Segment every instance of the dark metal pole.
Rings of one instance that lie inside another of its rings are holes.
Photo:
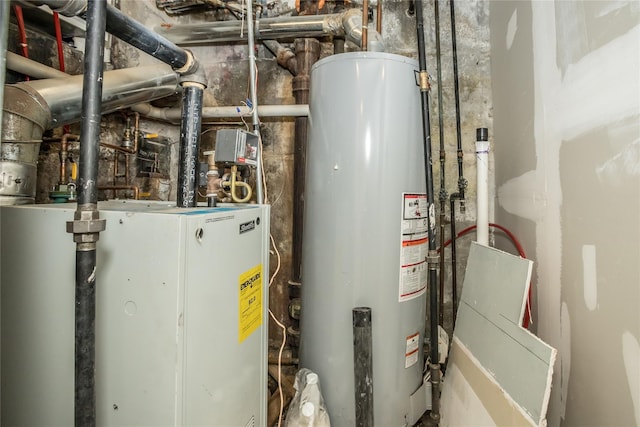
[[[463,173],[463,155],[461,129],[460,100],[459,89],[458,67],[457,52],[457,44],[454,0],[450,0],[450,11],[451,23],[452,45],[454,84],[455,105],[456,121],[457,149],[458,177],[459,198],[461,201],[461,209],[464,213],[464,208],[465,190],[468,185]]]
[[[456,223],[454,215],[455,209],[455,201],[456,199],[453,194],[450,199],[450,211],[452,216],[450,223],[451,245],[451,268],[452,290],[452,329],[455,329],[458,304],[457,289],[457,260],[456,237]],[[444,251],[443,246],[440,251]]]
[[[294,179],[292,245],[292,282],[299,284],[301,280],[302,248],[303,244],[303,223],[305,194],[306,158],[308,117],[297,117],[295,121],[294,148]],[[304,39],[296,39],[294,43],[296,55],[297,73],[293,80],[293,93],[297,104],[309,104],[310,76],[311,68],[320,57],[320,42],[315,39],[306,38]]]
[[[177,196],[177,206],[187,208],[197,206],[197,173],[202,117],[202,108],[204,85],[197,83],[189,82],[183,83],[182,114],[180,136],[180,155],[178,185]]]
[[[97,285],[96,274],[96,251],[99,234],[105,227],[105,220],[100,220],[97,205],[97,191],[101,109],[106,11],[106,0],[89,0],[86,18],[87,26],[83,79],[81,140],[78,185],[78,204],[73,221],[67,223],[67,231],[73,233],[76,244],[75,323],[75,427],[96,426],[95,371],[95,290]]]
[[[432,165],[429,107],[429,98],[428,94],[429,88],[428,75],[426,69],[426,56],[424,40],[424,30],[423,5],[421,0],[416,0],[415,5],[419,63],[420,73],[419,83],[421,95],[421,107],[424,155],[426,177],[428,212],[428,250],[428,282],[430,301],[430,366],[432,391],[432,405],[431,416],[433,420],[438,421],[440,416],[439,402],[440,376],[440,367],[438,361],[438,279],[437,275],[438,261],[435,230],[434,185]]]
[[[374,427],[373,379],[372,348],[372,331],[371,308],[367,307],[357,307],[352,310],[353,322],[354,358],[354,369],[355,413],[356,427]]]
[[[446,189],[446,161],[444,134],[444,123],[443,100],[442,81],[441,58],[440,24],[439,13],[439,0],[434,1],[434,11],[436,42],[437,78],[438,108],[439,150],[440,176],[439,207],[440,243],[440,251],[439,266],[440,270],[439,281],[439,324],[444,327],[444,295],[445,279],[444,275],[445,259],[445,252],[443,247],[445,236],[445,225],[446,203],[448,196]]]

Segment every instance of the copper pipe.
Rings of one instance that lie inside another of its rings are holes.
[[[382,0],[377,0],[377,7],[376,26],[376,30],[378,34],[382,35]]]
[[[362,44],[361,51],[367,51],[368,43],[368,0],[363,0],[362,31]]]
[[[115,196],[115,191],[118,190],[129,190],[134,192],[134,198],[135,200],[139,200],[139,195],[140,191],[138,186],[136,185],[112,185],[110,186],[100,186],[99,185],[98,190],[105,191],[114,191],[114,198]]]
[[[78,142],[80,137],[74,134],[65,133],[62,137],[43,138],[43,141],[49,143],[61,143],[60,156],[60,184],[67,184],[68,182],[67,177],[66,160],[68,153],[68,148],[69,142]]]

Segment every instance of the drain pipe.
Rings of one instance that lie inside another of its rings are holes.
[[[258,105],[256,86],[256,81],[257,69],[255,53],[254,23],[253,10],[253,3],[251,0],[247,2],[248,28],[248,38],[250,87],[250,97],[252,105],[252,120],[254,134],[258,136],[258,140],[261,141],[260,131],[259,126]],[[263,157],[262,146],[260,142],[258,149],[256,167],[256,186],[257,204],[264,204],[264,194],[262,170]]]
[[[95,336],[96,252],[99,233],[106,228],[106,220],[100,219],[97,204],[97,191],[98,171],[104,48],[106,17],[106,1],[92,0],[88,4],[87,17],[87,35],[85,51],[82,105],[83,117],[80,140],[84,142],[80,147],[80,154],[78,188],[78,202],[74,220],[67,223],[67,232],[73,233],[73,238],[76,243],[75,328],[75,427],[96,426],[95,355]]]
[[[434,12],[436,43],[437,77],[438,109],[439,149],[440,179],[439,202],[440,209],[439,211],[440,245],[441,249],[445,236],[445,219],[446,203],[448,196],[446,189],[446,175],[445,171],[446,163],[445,143],[444,138],[444,122],[442,81],[441,58],[440,24],[439,13],[439,0],[434,1]],[[445,278],[443,273],[445,265],[445,254],[444,250],[440,250],[439,265],[440,270],[439,281],[439,324],[444,327],[444,296]]]
[[[183,88],[182,103],[182,116],[180,132],[180,154],[177,199],[177,206],[183,208],[191,208],[197,206],[198,175],[197,170],[199,162],[199,152],[201,133],[203,98],[203,93],[206,86],[206,78],[200,66],[198,72],[182,77],[181,84]]]
[[[373,374],[372,345],[372,311],[370,307],[357,307],[352,309],[353,337],[354,369],[355,413],[355,427],[370,427],[374,426]]]
[[[436,243],[434,196],[434,188],[432,164],[429,107],[429,80],[426,68],[426,56],[424,40],[424,30],[423,5],[421,0],[416,0],[415,4],[419,62],[419,82],[421,97],[421,107],[424,155],[426,178],[428,213],[428,282],[430,301],[430,365],[432,396],[431,418],[438,423],[440,416],[439,400],[440,386],[440,370],[438,348],[438,284],[437,277],[438,259]]]
[[[488,235],[489,225],[488,183],[488,155],[489,151],[488,132],[488,128],[476,128],[476,145],[477,167],[477,233],[476,237],[478,243],[487,246],[489,245],[489,239]]]
[[[297,285],[301,283],[301,272],[303,237],[303,226],[305,199],[306,160],[308,119],[305,115],[295,118],[294,153],[294,177],[292,247],[292,282]],[[320,42],[316,39],[305,38],[307,39],[296,39],[294,43],[296,55],[297,73],[293,80],[293,93],[297,104],[309,104],[310,78],[311,68],[320,57]]]

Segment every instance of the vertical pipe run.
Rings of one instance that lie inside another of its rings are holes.
[[[105,0],[89,0],[86,17],[87,31],[85,51],[82,102],[82,122],[80,138],[84,143],[80,145],[80,153],[78,187],[78,202],[74,223],[86,223],[86,230],[74,229],[74,240],[76,240],[75,327],[75,427],[96,426],[95,369],[95,298],[96,276],[96,243],[100,229],[92,229],[99,216],[97,205],[97,189],[103,72],[103,62],[107,4]],[[88,237],[84,239],[75,239],[79,235]]]
[[[464,211],[464,207],[465,191],[467,184],[463,174],[463,152],[462,147],[461,124],[460,105],[459,84],[458,71],[457,48],[455,13],[454,0],[450,0],[450,13],[451,25],[452,47],[453,65],[454,91],[455,101],[456,123],[457,147],[458,179],[459,194],[458,195],[461,202],[461,210]]]
[[[440,416],[439,400],[440,386],[440,371],[438,351],[438,289],[437,266],[437,257],[435,228],[434,187],[431,147],[431,138],[429,108],[429,98],[428,93],[429,89],[428,76],[426,69],[426,56],[424,38],[423,4],[421,0],[416,0],[415,4],[420,76],[421,108],[425,168],[426,174],[428,213],[428,261],[429,269],[428,274],[430,331],[430,364],[432,395],[431,419],[438,421]]]
[[[0,4],[0,105],[4,105],[4,85],[6,78],[6,55],[3,54],[7,51],[10,8],[10,2],[6,1],[2,1]],[[2,112],[0,112],[0,135],[2,135]]]
[[[374,426],[373,379],[372,374],[373,369],[372,356],[372,333],[371,308],[367,307],[357,307],[352,310],[353,324],[354,359],[355,401],[355,423],[356,427],[370,427]]]
[[[455,202],[456,198],[452,195],[450,199],[450,205],[451,219],[450,224],[451,246],[451,269],[452,291],[452,330],[455,329],[458,303],[457,290],[457,260],[456,237],[456,226],[454,214],[455,210]],[[441,247],[441,251],[444,251],[444,247]]]
[[[488,132],[488,128],[476,128],[476,135],[477,178],[477,242],[488,247],[489,243],[488,233],[489,227],[488,182],[488,155],[489,151]]]
[[[368,0],[363,0],[362,31],[362,36],[361,51],[368,51]]]
[[[302,246],[303,242],[303,229],[305,198],[306,161],[308,117],[296,117],[295,121],[294,150],[294,183],[292,245],[292,282],[301,283]],[[296,39],[294,43],[296,55],[297,73],[293,80],[293,93],[297,104],[309,104],[309,97],[311,68],[320,56],[320,42],[316,39],[308,38],[304,39]]]
[[[177,195],[177,206],[184,208],[197,207],[197,173],[202,117],[202,108],[204,85],[192,82],[183,82],[182,112],[180,138],[180,150],[179,177]]]
[[[440,255],[439,266],[440,270],[439,283],[439,325],[444,326],[444,289],[445,283],[444,279],[445,255],[443,247],[445,236],[445,227],[446,201],[448,197],[446,186],[445,162],[446,158],[444,135],[444,122],[442,80],[441,59],[440,25],[439,12],[439,0],[434,1],[434,12],[436,43],[437,77],[438,109],[439,149],[440,177],[439,206],[440,205],[439,215],[440,235]]]
[[[377,0],[376,24],[376,30],[378,34],[382,35],[382,0]]]
[[[252,106],[253,130],[261,142],[259,125],[258,106],[256,83],[257,77],[257,69],[255,53],[254,27],[253,16],[253,8],[252,1],[248,1],[247,4],[248,43],[249,55],[250,94]],[[258,149],[258,156],[256,167],[256,191],[257,203],[261,204],[264,203],[264,195],[262,170],[263,162],[262,143],[260,143]]]

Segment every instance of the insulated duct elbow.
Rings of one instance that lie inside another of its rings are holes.
[[[16,204],[33,203],[35,199],[37,172],[36,168],[42,135],[45,130],[78,121],[82,115],[81,105],[82,93],[82,75],[5,85],[0,153],[0,204]],[[104,73],[104,81],[102,95],[102,113],[108,113],[143,102],[147,102],[173,94],[178,90],[178,74],[165,65],[152,66],[115,70]]]
[[[363,31],[362,12],[357,9],[351,9],[341,14],[340,26],[344,29],[345,38],[358,46],[362,48],[362,37]],[[380,34],[372,28],[368,28],[368,38],[367,47],[369,51],[384,52],[385,48]]]

